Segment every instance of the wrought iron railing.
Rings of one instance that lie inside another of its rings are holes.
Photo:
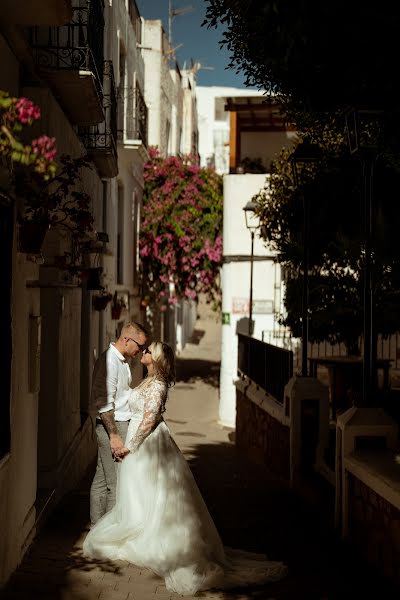
[[[276,400],[282,403],[284,396],[284,388],[293,374],[293,353],[288,350],[280,348],[243,334],[238,334],[238,370],[240,375],[245,375],[265,391],[272,395]]]
[[[103,39],[104,29],[104,7],[103,0],[86,0],[86,6],[73,6],[73,15],[71,21],[65,25],[57,27],[31,27],[31,43],[34,53],[36,64],[43,68],[61,70],[86,70],[94,73],[96,85],[99,95],[102,96],[101,81],[101,76],[103,68],[104,52],[104,43]]]
[[[137,139],[135,140],[141,140],[144,145],[147,146],[147,132],[148,110],[139,87],[131,87],[129,88],[120,88],[118,95],[118,140],[120,141]]]
[[[103,70],[103,105],[105,117],[105,121],[95,126],[85,127],[79,128],[79,134],[83,143],[88,151],[92,151],[96,150],[113,152],[117,155],[116,147],[117,133],[117,100],[114,76],[113,65],[111,60],[105,60]]]

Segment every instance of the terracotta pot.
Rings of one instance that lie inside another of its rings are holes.
[[[95,310],[100,311],[105,310],[108,304],[111,300],[111,299],[110,295],[106,294],[104,295],[94,296],[92,300],[92,305],[94,309]]]
[[[87,275],[86,286],[88,290],[102,290],[103,288],[101,281],[101,276],[103,269],[104,268],[100,267],[95,268],[87,268]]]
[[[112,306],[111,309],[112,320],[117,320],[120,318],[122,310],[122,307],[118,306]]]
[[[45,222],[26,221],[22,221],[19,226],[19,250],[24,253],[31,254],[40,254],[45,235],[49,228],[49,224]]]

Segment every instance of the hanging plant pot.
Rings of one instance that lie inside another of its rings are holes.
[[[122,307],[120,306],[111,306],[111,312],[112,318],[113,320],[117,320],[120,318],[122,310]]]
[[[98,267],[96,268],[88,268],[87,273],[86,286],[88,290],[100,290],[104,289],[101,280],[101,275],[103,271],[103,267]]]
[[[108,304],[112,299],[112,295],[110,294],[103,294],[95,296],[94,296],[92,300],[92,305],[94,309],[95,310],[100,311],[105,310]]]
[[[50,226],[47,222],[26,221],[22,221],[19,226],[19,251],[23,253],[32,254],[40,254],[42,246],[46,233]]]

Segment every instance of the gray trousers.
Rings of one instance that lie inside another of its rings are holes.
[[[90,517],[91,525],[93,525],[107,512],[115,505],[116,497],[117,469],[117,463],[113,461],[108,433],[102,423],[96,422],[96,431],[98,443],[98,453],[96,470],[90,490]],[[124,422],[118,421],[116,424],[121,437],[124,443],[130,421]]]

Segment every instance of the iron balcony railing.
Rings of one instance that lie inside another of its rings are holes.
[[[248,336],[243,334],[238,334],[238,370],[240,375],[245,375],[266,392],[270,394],[278,401],[282,403],[284,398],[284,388],[293,374],[293,353],[289,351]]]
[[[117,137],[117,100],[115,82],[114,77],[113,64],[111,60],[105,60],[103,68],[103,105],[105,120],[100,124],[93,126],[79,128],[79,134],[88,152],[100,151],[109,152],[117,157],[116,143]]]
[[[57,27],[32,27],[31,32],[31,43],[34,53],[36,63],[40,68],[59,70],[81,70],[90,71],[94,74],[97,90],[100,97],[102,96],[101,76],[103,68],[104,52],[104,14],[103,16],[104,6],[103,0],[86,0],[85,6],[72,6],[72,20],[65,25]]]
[[[129,88],[120,88],[118,95],[118,140],[122,142],[129,140],[140,140],[147,147],[147,132],[148,110],[142,94],[139,87],[131,87]]]

